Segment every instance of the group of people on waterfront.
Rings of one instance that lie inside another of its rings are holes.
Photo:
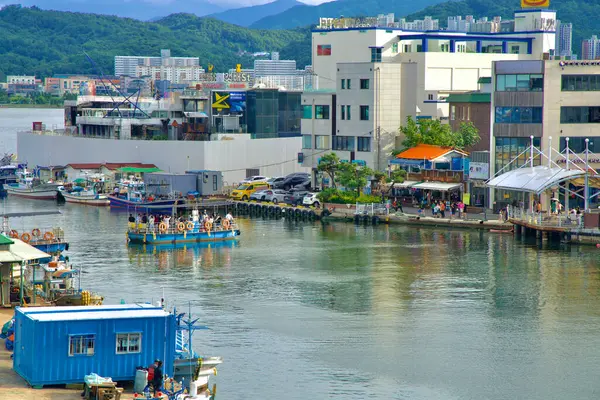
[[[128,220],[130,229],[147,230],[154,231],[162,224],[164,223],[168,230],[176,227],[180,223],[195,222],[193,216],[189,215],[188,217],[181,215],[173,220],[172,216],[168,215],[155,215],[143,213],[140,213],[136,216],[129,214]],[[203,229],[205,226],[218,227],[222,225],[223,219],[218,213],[209,214],[205,209],[204,212],[198,222]],[[234,221],[232,214],[229,211],[224,218],[229,222],[229,227]]]
[[[419,215],[424,215],[425,209],[429,207],[434,218],[447,218],[445,217],[454,218],[462,218],[466,217],[467,205],[463,202],[459,200],[454,201],[448,200],[437,199],[432,201],[430,206],[425,199],[423,199],[419,205]]]

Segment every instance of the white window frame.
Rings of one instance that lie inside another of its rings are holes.
[[[95,352],[95,334],[74,334],[69,336],[68,355],[69,357],[82,356],[94,356]],[[74,352],[73,349],[79,344],[81,352]],[[74,344],[75,341],[79,341],[81,343]],[[91,342],[93,346],[87,346]]]
[[[115,350],[116,354],[120,355],[129,354],[137,354],[141,353],[142,349],[142,332],[117,332],[115,338],[116,338],[115,343]],[[138,351],[131,351],[130,346],[130,336],[138,334]],[[119,336],[127,336],[127,351],[119,351]]]

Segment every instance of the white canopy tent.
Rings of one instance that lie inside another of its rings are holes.
[[[422,182],[412,186],[412,188],[419,189],[438,191],[449,191],[461,188],[461,183],[455,183],[433,182]]]
[[[497,189],[511,190],[527,192],[539,195],[546,190],[563,182],[584,176],[585,172],[581,170],[568,170],[558,167],[537,166],[533,167],[523,167],[516,169],[510,171],[493,178],[487,182],[487,186]]]

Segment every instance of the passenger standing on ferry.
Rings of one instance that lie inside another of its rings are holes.
[[[153,231],[155,222],[155,217],[152,215],[151,214],[148,218],[149,223],[151,231],[152,229]]]

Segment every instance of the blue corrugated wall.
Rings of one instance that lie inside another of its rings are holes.
[[[163,360],[165,373],[172,376],[175,353],[175,317],[171,315],[164,317],[73,321],[40,322],[33,320],[17,311],[15,318],[16,324],[14,358],[14,368],[31,386],[36,386],[82,382],[84,376],[94,372],[101,376],[110,377],[115,381],[134,380],[136,366],[149,366],[157,358]],[[95,352],[93,356],[79,355],[69,357],[69,335],[95,334]],[[142,332],[141,352],[136,354],[116,354],[116,334]]]

